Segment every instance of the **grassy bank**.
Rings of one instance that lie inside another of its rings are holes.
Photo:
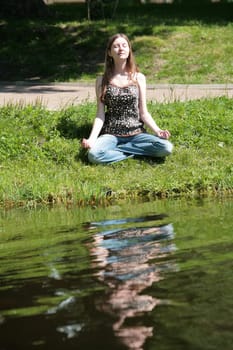
[[[46,110],[39,106],[6,106],[1,108],[0,131],[0,202],[2,207],[25,206],[34,206],[38,204],[60,203],[80,205],[95,205],[109,203],[114,199],[139,198],[157,198],[180,196],[194,196],[232,193],[233,189],[233,143],[232,139],[233,129],[233,100],[224,97],[215,99],[184,102],[176,102],[169,104],[149,104],[149,109],[160,126],[171,130],[174,147],[174,153],[163,162],[155,162],[151,160],[137,160],[133,159],[106,166],[99,166],[89,165],[86,161],[86,156],[80,148],[80,139],[88,134],[95,114],[95,104],[89,103],[54,112]]]
[[[210,100],[192,101],[184,103],[178,102],[170,104],[150,104],[149,109],[160,126],[171,130],[173,142],[175,146],[173,155],[162,164],[151,161],[131,160],[104,167],[89,165],[86,161],[86,155],[80,148],[80,139],[89,133],[95,113],[95,104],[88,103],[54,112],[46,110],[40,106],[5,106],[0,109],[0,201],[1,207],[26,206],[34,206],[38,204],[63,203],[76,205],[107,203],[114,199],[146,197],[189,196],[232,193],[233,181],[232,151],[233,117],[233,104],[231,99],[224,98]],[[86,9],[84,4],[56,5],[51,6],[51,16],[47,18],[20,19],[0,18],[0,80],[14,81],[18,80],[35,81],[93,81],[103,68],[104,50],[108,37],[117,32],[125,32],[132,41],[137,62],[141,71],[146,74],[148,83],[232,83],[233,71],[232,59],[233,53],[232,38],[233,34],[232,13],[233,4],[215,4],[198,6],[160,5],[130,6],[130,1],[120,1],[120,5],[114,19],[96,20],[90,22],[86,20]]]
[[[105,45],[109,36],[118,32],[125,32],[131,39],[140,70],[146,74],[149,83],[232,83],[233,67],[232,61],[233,51],[232,39],[233,35],[233,3],[185,6],[173,5],[159,5],[151,4],[134,6],[130,5],[130,1],[121,1],[114,19],[96,20],[90,22],[86,20],[86,4],[51,5],[51,17],[41,19],[19,20],[8,18],[0,18],[0,37],[1,41],[0,54],[0,80],[57,81],[95,80],[96,74],[102,72],[103,66]]]

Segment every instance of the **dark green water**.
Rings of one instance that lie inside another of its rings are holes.
[[[0,213],[0,350],[37,349],[50,350],[91,349],[111,350],[120,349],[179,350],[232,349],[233,339],[233,295],[232,290],[233,252],[233,199],[228,200],[180,201],[160,201],[137,204],[129,203],[102,209],[44,209],[32,211],[20,210]]]

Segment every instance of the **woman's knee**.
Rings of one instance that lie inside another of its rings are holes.
[[[169,141],[167,141],[164,146],[164,151],[166,154],[166,156],[170,155],[172,152],[173,148],[173,144]]]
[[[164,157],[169,156],[172,152],[173,148],[173,144],[169,141],[167,140],[163,140],[163,142],[161,142],[160,141],[159,146],[157,142],[155,146],[155,157]]]
[[[105,152],[100,150],[90,149],[88,152],[88,159],[90,163],[97,164],[102,163],[102,158],[103,160],[104,154]]]

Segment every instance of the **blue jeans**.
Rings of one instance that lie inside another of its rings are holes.
[[[172,151],[173,146],[169,140],[163,139],[151,134],[147,133],[141,133],[139,134],[125,137],[121,137],[108,134],[101,135],[96,141],[94,145],[88,152],[88,158],[91,163],[100,164],[112,163],[120,161],[135,156],[146,156],[151,157],[162,158],[168,156]]]

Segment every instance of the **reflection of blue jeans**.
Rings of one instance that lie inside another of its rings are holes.
[[[169,155],[172,151],[173,146],[168,140],[160,138],[154,135],[147,133],[141,133],[133,136],[121,137],[108,134],[101,135],[96,141],[93,147],[89,150],[88,155],[89,162],[98,164],[103,163],[111,163],[119,161],[126,159],[135,155],[139,156],[158,157],[164,157]]]

